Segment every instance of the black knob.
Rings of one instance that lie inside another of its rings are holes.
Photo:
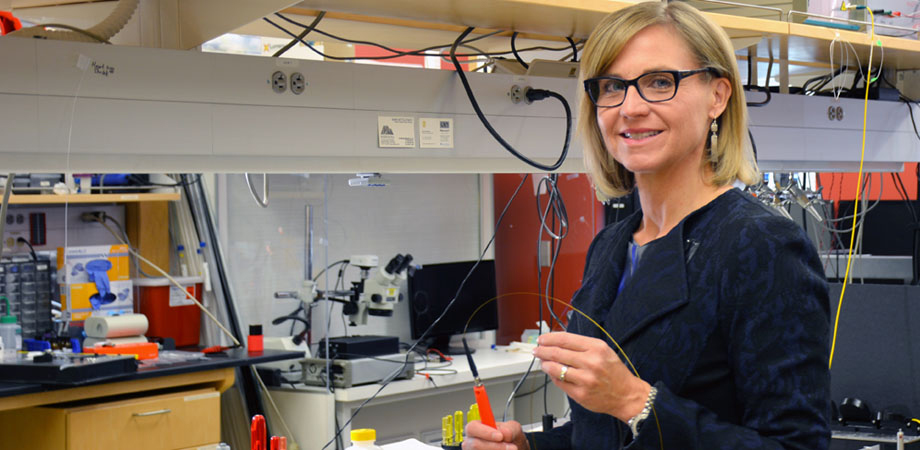
[[[383,299],[381,295],[376,293],[371,295],[371,300],[376,303],[381,303]]]

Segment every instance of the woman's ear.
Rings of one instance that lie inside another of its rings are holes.
[[[728,78],[720,77],[713,79],[711,84],[712,88],[712,102],[710,112],[710,117],[715,118],[721,116],[724,110],[726,109],[728,101],[732,93],[732,87]]]

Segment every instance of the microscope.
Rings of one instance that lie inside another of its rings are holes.
[[[291,298],[300,300],[303,308],[309,309],[316,302],[325,300],[343,303],[343,314],[349,316],[350,326],[367,325],[368,316],[392,317],[395,304],[403,298],[400,288],[401,283],[407,280],[413,258],[410,254],[398,254],[381,268],[377,255],[352,255],[347,264],[360,269],[360,279],[351,283],[351,288],[346,290],[318,290],[313,280],[305,280],[302,291],[275,292],[275,298]],[[277,348],[289,350],[305,350],[305,358],[298,362],[286,362],[280,365],[263,365],[290,373],[301,372],[302,382],[307,384],[324,385],[328,380],[338,387],[349,387],[353,385],[377,382],[393,371],[393,363],[400,362],[405,357],[398,354],[398,338],[364,336],[365,344],[377,348],[390,348],[383,345],[375,345],[372,341],[378,338],[382,341],[392,341],[393,349],[373,358],[332,360],[330,364],[337,365],[331,376],[327,376],[323,348],[320,349],[320,357],[313,358],[304,342],[306,332],[311,328],[309,322],[302,317],[293,314],[275,319],[272,324],[278,324],[286,320],[304,321],[305,327],[304,332],[293,337],[279,338],[279,345],[266,341],[266,348]],[[411,378],[414,373],[414,365],[409,364],[403,369],[399,378]],[[349,352],[346,342],[330,343],[330,348],[342,346],[341,351]],[[332,354],[339,353],[333,349]]]
[[[402,300],[403,295],[400,291],[400,284],[406,280],[413,256],[398,254],[388,262],[386,266],[374,272],[373,276],[369,275],[372,270],[378,266],[378,257],[374,255],[355,255],[350,258],[349,264],[359,268],[361,272],[360,280],[352,283],[352,289],[338,294],[347,294],[347,302],[344,302],[343,311],[350,319],[350,326],[366,325],[368,316],[391,317],[396,303]],[[337,293],[332,293],[331,300]]]

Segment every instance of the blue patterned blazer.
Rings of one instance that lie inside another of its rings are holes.
[[[788,449],[819,450],[829,448],[830,377],[828,368],[829,348],[829,302],[826,281],[816,251],[801,228],[735,188],[688,216],[665,236],[649,243],[623,292],[617,293],[631,236],[641,220],[641,211],[600,231],[589,248],[582,288],[574,295],[573,304],[603,325],[620,344],[634,364],[640,376],[659,390],[654,406],[661,432],[653,416],[644,422],[635,441],[627,426],[612,416],[590,412],[571,400],[571,422],[550,432],[530,435],[532,449],[676,449]],[[575,313],[568,331],[607,340],[594,325]]]

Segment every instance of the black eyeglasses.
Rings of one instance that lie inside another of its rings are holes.
[[[634,86],[642,98],[648,102],[664,102],[672,99],[676,94],[680,81],[684,78],[701,73],[712,73],[718,75],[718,71],[710,67],[700,69],[680,71],[674,70],[649,72],[631,80],[610,76],[602,76],[584,80],[584,87],[589,97],[596,106],[607,108],[620,106],[625,100],[629,86]]]

